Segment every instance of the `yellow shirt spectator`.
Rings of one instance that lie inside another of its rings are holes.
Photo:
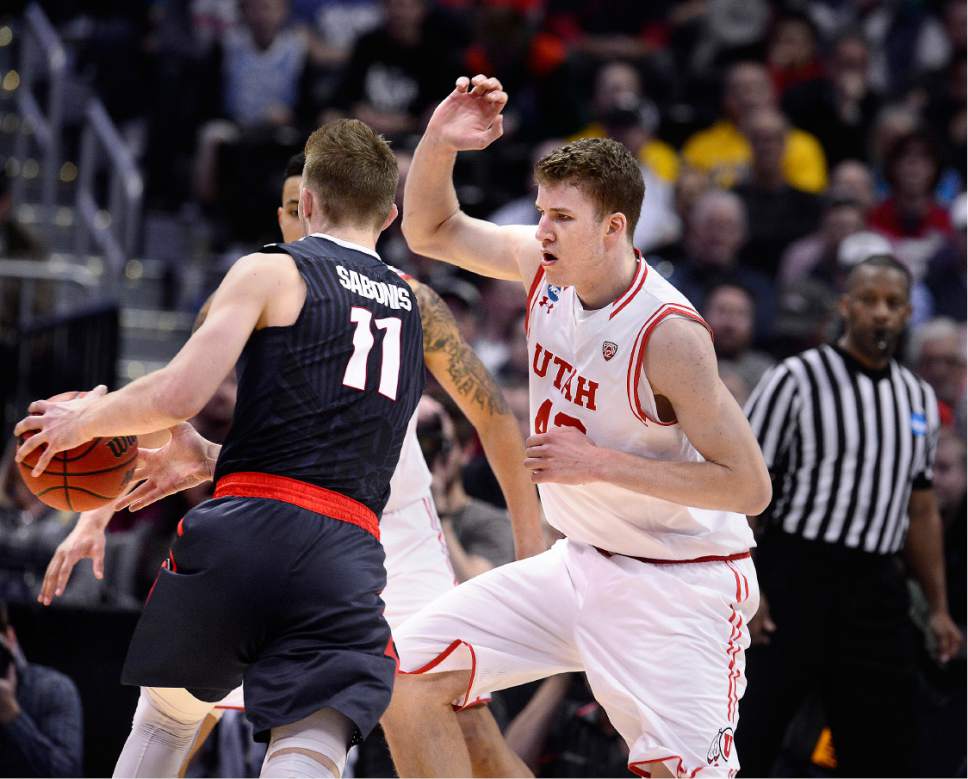
[[[640,162],[649,168],[658,178],[671,184],[677,180],[679,172],[679,158],[673,147],[659,140],[651,139],[640,148],[637,156]],[[588,138],[605,138],[606,134],[603,126],[598,122],[594,122],[586,126],[583,130],[567,139],[569,141],[573,141]]]
[[[732,122],[722,119],[710,127],[691,136],[683,148],[683,158],[688,164],[711,175],[717,186],[730,188],[741,179],[751,160],[751,151],[748,141]],[[801,130],[793,128],[788,132],[783,161],[783,171],[787,183],[796,188],[815,193],[823,191],[827,185],[826,160],[821,146],[814,136]]]

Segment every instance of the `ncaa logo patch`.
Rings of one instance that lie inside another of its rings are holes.
[[[925,435],[927,431],[927,423],[925,414],[918,412],[911,412],[911,429],[913,434],[918,437]]]
[[[555,303],[559,301],[561,291],[561,287],[549,284],[547,287],[547,294],[551,301]]]
[[[602,347],[602,353],[605,360],[608,361],[612,359],[616,354],[618,349],[618,345],[610,341],[604,341]]]

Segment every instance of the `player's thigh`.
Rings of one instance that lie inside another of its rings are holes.
[[[381,520],[381,539],[386,555],[387,584],[382,594],[386,609],[384,615],[393,630],[426,605],[455,587],[457,583],[450,561],[442,531],[429,494],[425,499],[415,501],[399,510],[385,513]]]
[[[574,620],[579,598],[565,564],[562,543],[542,554],[494,569],[464,583],[437,599],[405,622],[393,635],[404,674],[422,674],[455,670],[470,671],[468,689],[454,703],[463,707],[484,693],[528,682],[552,674],[579,669],[579,659],[574,643]]]
[[[739,767],[733,739],[738,717],[738,702],[745,688],[744,652],[750,641],[746,624],[753,615],[758,597],[754,569],[749,561],[676,565],[650,565],[617,556],[606,559],[593,550],[584,559],[582,572],[589,584],[577,631],[577,641],[592,691],[630,748],[630,764],[640,771],[654,773],[659,763],[674,773],[703,767],[704,773],[733,772]]]

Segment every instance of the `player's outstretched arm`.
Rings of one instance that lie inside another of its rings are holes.
[[[461,211],[452,179],[457,152],[483,149],[502,134],[502,112],[508,98],[498,80],[479,75],[471,79],[460,77],[452,93],[438,105],[416,150],[407,178],[404,196],[402,229],[409,246],[416,253],[451,263],[486,276],[530,283],[540,262],[540,248],[531,226],[498,226],[483,220],[471,218]]]
[[[231,268],[214,296],[208,317],[167,366],[102,397],[89,396],[64,402],[36,401],[29,408],[31,414],[16,425],[15,435],[34,432],[19,448],[16,457],[18,463],[32,451],[43,446],[33,475],[42,473],[56,453],[72,448],[94,438],[147,433],[171,427],[197,414],[212,395],[237,360],[252,331],[264,321],[270,301],[283,298],[301,282],[294,264],[281,262],[278,255],[253,254],[241,259]]]
[[[54,598],[63,594],[73,569],[80,560],[87,558],[92,560],[94,576],[102,580],[104,573],[105,530],[116,510],[113,502],[107,505],[94,510],[81,513],[73,529],[57,547],[47,567],[37,601],[48,607]]]
[[[509,509],[515,541],[517,559],[543,552],[545,548],[541,526],[541,514],[536,492],[527,472],[521,465],[524,458],[524,445],[516,420],[494,379],[461,335],[455,319],[444,301],[427,285],[410,279],[419,304],[423,328],[425,362],[430,371],[476,429],[490,464],[500,485]]]
[[[743,412],[719,378],[711,339],[699,324],[676,317],[660,324],[651,336],[645,358],[645,372],[654,393],[670,401],[683,431],[705,461],[691,462],[657,460],[595,446],[583,433],[573,429],[557,429],[529,438],[526,463],[535,482],[582,483],[595,481],[608,482],[681,505],[753,515],[761,513],[770,502],[772,491],[770,479],[760,448]]]

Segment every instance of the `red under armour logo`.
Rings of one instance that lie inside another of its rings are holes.
[[[549,301],[548,295],[547,297],[545,294],[539,302],[539,307],[543,307],[547,306],[546,312],[550,312],[554,307],[554,303]]]

